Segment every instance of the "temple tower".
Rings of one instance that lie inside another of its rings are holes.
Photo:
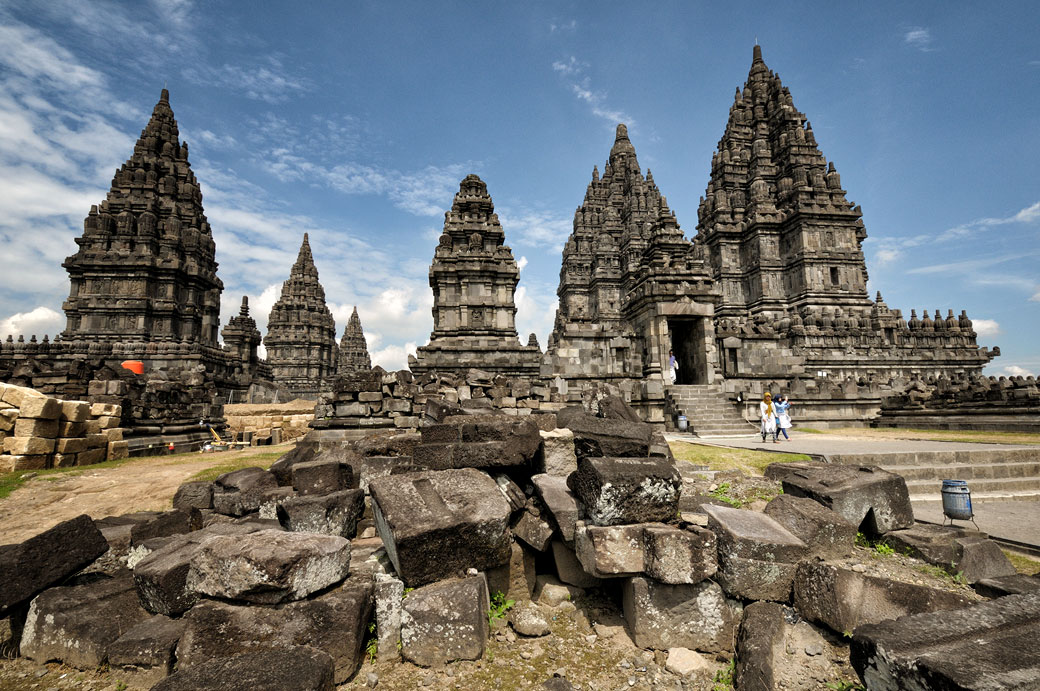
[[[288,280],[283,283],[280,299],[272,307],[268,323],[268,332],[264,341],[267,351],[267,360],[272,369],[274,381],[285,386],[296,395],[308,397],[316,395],[325,379],[335,375],[337,348],[335,322],[327,304],[313,259],[308,236],[305,232],[297,259],[292,268]]]
[[[217,347],[220,296],[223,286],[216,274],[215,248],[211,230],[203,210],[201,189],[188,161],[188,145],[179,141],[177,123],[170,105],[168,92],[165,88],[136,144],[132,155],[115,174],[107,198],[88,212],[82,236],[75,240],[80,249],[62,264],[70,275],[70,294],[63,306],[68,321],[62,340],[112,344],[156,342]]]
[[[446,212],[444,227],[429,273],[429,279],[434,295],[433,317],[434,327],[429,344],[418,349],[416,356],[408,358],[410,370],[420,374],[429,371],[463,371],[473,368],[517,376],[536,376],[540,370],[541,352],[537,345],[521,345],[515,326],[514,293],[519,280],[519,270],[510,248],[504,244],[504,234],[486,185],[478,176],[471,174],[462,180],[450,211]]]
[[[355,305],[339,345],[339,350],[337,366],[337,374],[345,374],[357,371],[366,371],[371,369],[371,361],[362,327],[356,306]]]
[[[234,364],[241,367],[243,373],[251,376],[257,369],[259,363],[258,348],[262,340],[255,320],[250,315],[247,295],[243,296],[239,314],[231,318],[226,326],[222,329],[221,333],[226,349],[231,356]]]

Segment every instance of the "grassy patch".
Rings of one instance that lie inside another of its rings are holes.
[[[52,480],[60,479],[60,477],[77,475],[87,471],[119,467],[135,459],[117,459],[86,466],[79,466],[64,468],[55,468],[40,470],[23,470],[0,474],[0,499],[5,498],[29,480],[35,477],[40,477]]]
[[[255,453],[247,452],[226,452],[233,455],[226,459],[222,458],[224,462],[197,473],[191,477],[189,481],[204,481],[209,482],[226,473],[248,467],[258,467],[266,469],[286,452],[285,448],[277,451],[259,452]]]
[[[1040,574],[1040,560],[1030,557],[1020,553],[1004,550],[1005,554],[1019,573],[1030,575]]]
[[[1034,445],[1040,445],[1040,433],[958,430],[942,430],[883,428],[849,428],[826,430],[812,430],[799,427],[796,431],[815,433],[876,439],[950,441]]]
[[[775,453],[750,450],[725,448],[684,442],[670,442],[670,447],[676,459],[706,466],[712,470],[739,470],[748,474],[761,476],[768,464],[782,462],[802,462],[811,460],[809,456],[802,454]]]

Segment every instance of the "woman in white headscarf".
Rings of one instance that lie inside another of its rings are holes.
[[[776,417],[777,413],[772,401],[771,394],[766,391],[760,404],[760,411],[761,427],[760,432],[762,436],[762,441],[765,442],[767,435],[774,436],[773,443],[780,443],[776,438]]]

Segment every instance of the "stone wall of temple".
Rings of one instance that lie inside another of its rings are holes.
[[[504,244],[504,233],[485,183],[477,175],[468,175],[461,183],[450,211],[446,212],[444,227],[429,273],[429,278],[434,297],[433,313],[434,327],[429,344],[418,348],[416,355],[409,357],[409,369],[416,374],[431,372],[461,372],[473,367],[514,376],[537,376],[541,368],[542,353],[532,333],[526,346],[520,343],[515,326],[514,294],[519,278],[519,270],[510,248]]]

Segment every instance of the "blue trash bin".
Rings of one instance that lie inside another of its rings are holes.
[[[970,491],[965,480],[942,480],[942,502],[944,515],[952,519],[973,520],[973,514]]]
[[[677,420],[677,427],[680,432],[686,432],[688,429],[688,421],[686,415],[678,415]]]

